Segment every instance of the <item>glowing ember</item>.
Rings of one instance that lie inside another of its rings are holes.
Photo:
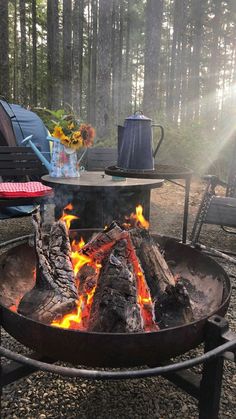
[[[71,313],[64,316],[61,320],[55,321],[52,322],[51,325],[61,328],[67,329],[71,328],[75,329],[82,328],[77,326],[81,325],[82,320],[83,302],[83,297],[79,297],[81,298],[77,301],[77,312],[75,313]]]

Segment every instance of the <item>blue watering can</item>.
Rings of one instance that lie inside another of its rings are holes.
[[[143,115],[142,111],[136,111],[134,114],[126,118],[124,126],[118,126],[118,167],[130,170],[154,170],[154,159],[164,138],[164,128],[158,124],[153,124],[151,119]],[[153,137],[152,128],[157,126],[161,131],[161,136],[155,149],[153,152]]]
[[[53,142],[53,147],[51,161],[50,163],[35,145],[32,140],[32,135],[25,138],[22,142],[24,144],[29,144],[35,153],[47,169],[51,177],[80,177],[80,172],[84,171],[84,167],[79,167],[79,164],[86,153],[87,149],[83,152],[78,160],[76,151],[65,147],[61,144],[60,140],[54,137],[47,136],[47,140]]]

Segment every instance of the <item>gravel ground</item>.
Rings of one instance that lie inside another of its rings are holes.
[[[6,387],[3,391],[1,410],[1,417],[10,419],[25,418],[33,419],[54,418],[99,418],[103,419],[118,418],[156,418],[161,419],[170,418],[193,419],[198,417],[197,402],[192,398],[161,377],[136,380],[94,382],[77,379],[67,379],[46,373],[39,372]],[[166,183],[162,189],[152,193],[151,216],[152,230],[164,234],[177,237],[181,237],[183,191],[172,184]],[[236,371],[234,365],[226,360],[225,365],[220,414],[220,419],[227,418],[236,418]],[[30,218],[20,218],[0,222],[0,242],[33,232]],[[236,239],[221,232],[218,228],[213,226],[204,229],[202,236],[204,242],[211,246],[228,248],[236,250]],[[236,331],[236,279],[236,266],[220,259],[218,260],[232,277],[233,289],[230,307],[227,316],[232,330]],[[202,189],[202,185],[198,182],[194,182],[191,192],[190,207],[190,227],[195,216]],[[27,349],[23,347],[5,332],[2,331],[2,344],[7,348],[27,354]],[[181,358],[186,358],[202,352],[202,347]]]

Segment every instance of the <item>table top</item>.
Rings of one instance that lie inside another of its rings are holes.
[[[105,169],[105,173],[111,176],[117,176],[129,178],[155,179],[169,179],[167,180],[174,179],[186,179],[192,176],[193,172],[191,169],[186,168],[179,166],[168,165],[160,164],[155,164],[154,170],[133,170],[123,169],[116,166],[110,166]]]
[[[81,177],[77,178],[60,178],[50,177],[50,175],[46,175],[42,176],[42,182],[53,187],[61,185],[66,185],[69,187],[76,187],[85,189],[86,188],[90,189],[91,188],[104,189],[108,188],[119,189],[127,188],[134,189],[149,189],[161,187],[163,184],[163,179],[149,179],[129,178],[125,178],[114,180],[112,176],[107,175],[100,171],[86,171],[81,174]]]

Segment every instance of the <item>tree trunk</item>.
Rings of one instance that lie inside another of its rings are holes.
[[[91,94],[91,46],[92,42],[91,25],[92,24],[91,19],[91,7],[90,0],[88,0],[88,12],[87,31],[87,41],[88,45],[87,50],[87,91],[86,112],[87,116],[86,119],[89,123],[90,121],[90,114]]]
[[[178,94],[180,82],[180,45],[181,31],[183,27],[184,5],[184,0],[175,0],[174,7],[173,37],[172,41],[171,54],[171,61],[169,77],[169,87],[168,91],[169,93],[167,99],[167,111],[170,119],[173,120],[175,114],[179,115],[178,114],[179,103],[178,102],[179,94]],[[178,99],[176,96],[177,93]]]
[[[98,43],[98,51],[97,74],[97,119],[96,117],[97,134],[98,138],[105,138],[108,134],[111,121],[110,120],[110,112],[111,108],[110,99],[111,77],[111,40],[112,18],[112,2],[109,0],[100,0],[99,9],[99,20]]]
[[[132,66],[131,51],[131,37],[132,19],[131,4],[131,0],[128,0],[127,8],[126,21],[126,38],[125,42],[126,46],[125,59],[125,73],[123,83],[124,83],[123,96],[123,107],[124,111],[122,115],[121,114],[122,120],[123,120],[126,116],[131,114],[132,112],[132,69],[131,64]]]
[[[60,93],[59,86],[60,68],[59,45],[59,27],[58,4],[58,0],[47,0],[47,57],[48,73],[47,77],[48,85],[48,105],[49,109],[58,109],[60,106]]]
[[[14,0],[14,44],[13,63],[13,101],[16,102],[18,101],[18,43],[17,24],[17,0]]]
[[[33,105],[37,107],[37,28],[36,30],[37,17],[36,0],[32,0],[32,97]]]
[[[91,93],[90,114],[90,120],[91,124],[95,125],[96,123],[96,88],[97,66],[97,15],[98,9],[97,4],[97,0],[92,0],[91,4],[92,8],[92,36],[91,57]]]
[[[202,49],[202,40],[203,26],[204,4],[206,0],[192,0],[191,4],[192,22],[192,33],[193,37],[192,42],[192,46],[191,67],[190,72],[189,95],[189,106],[188,115],[189,119],[193,119],[198,120],[200,111],[200,87],[201,89],[200,80],[201,57]]]
[[[157,90],[158,84],[158,78],[159,62],[160,54],[161,36],[161,32],[163,9],[163,0],[147,0],[146,11],[146,23],[145,46],[145,59],[144,82],[144,88],[143,107],[145,114],[150,117],[154,117],[158,106]]]
[[[72,103],[72,4],[71,0],[63,0],[63,98],[64,106],[69,104],[71,107]]]
[[[22,104],[26,105],[27,103],[27,93],[28,89],[27,82],[26,59],[26,15],[25,4],[25,0],[19,0],[20,23],[21,43],[20,41],[21,49],[21,66],[20,64],[21,72],[21,83],[20,90],[21,94],[20,95]]]
[[[111,50],[111,61],[112,75],[111,98],[111,112],[114,119],[115,123],[118,123],[118,98],[119,94],[118,90],[119,70],[119,53],[117,53],[119,46],[119,4],[118,0],[113,0],[112,13],[112,27]]]
[[[123,75],[122,66],[122,62],[123,46],[124,26],[124,7],[123,0],[120,0],[119,11],[119,20],[120,24],[119,29],[119,38],[118,59],[118,119],[119,119],[121,115],[122,103],[123,92],[122,83],[122,73]]]
[[[83,70],[83,37],[84,15],[84,0],[74,0],[73,19],[73,88],[74,92],[73,99],[73,105],[75,112],[81,116],[82,112],[82,92]]]
[[[9,42],[8,19],[8,0],[1,0],[0,5],[0,91],[3,96],[9,99],[9,56],[8,58],[9,50]]]
[[[207,95],[206,102],[207,100],[207,120],[209,120],[209,117],[213,126],[215,124],[215,120],[217,116],[218,111],[217,106],[217,90],[219,78],[220,54],[219,47],[219,43],[221,31],[222,18],[223,14],[222,7],[222,0],[215,0],[213,3],[213,9],[214,17],[212,20],[212,30],[211,53],[209,64],[209,69]]]

